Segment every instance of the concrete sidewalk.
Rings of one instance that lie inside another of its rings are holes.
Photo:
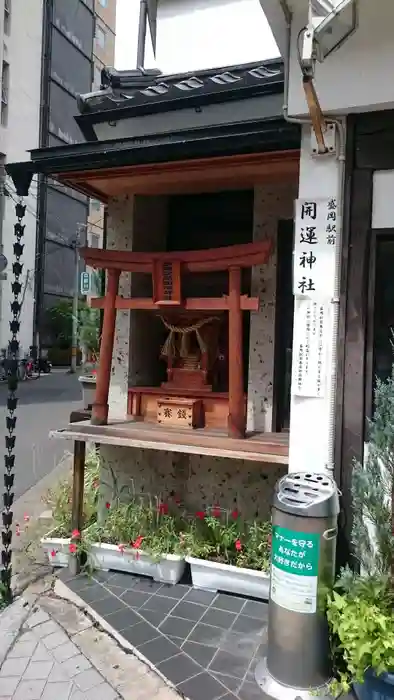
[[[97,623],[73,603],[54,593],[54,580],[50,577],[46,581],[35,584],[20,598],[0,614],[0,700],[150,700],[179,700],[179,695],[159,676],[129,650],[122,649],[115,639],[100,629]]]

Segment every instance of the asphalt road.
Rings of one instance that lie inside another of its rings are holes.
[[[37,380],[29,380],[19,383],[16,434],[15,498],[19,498],[44,477],[54,470],[66,451],[71,451],[73,443],[63,440],[49,439],[48,435],[51,430],[63,427],[67,424],[71,411],[82,407],[82,392],[76,376],[67,374],[66,370],[54,370],[51,374],[42,376]],[[7,387],[5,383],[0,386],[0,435],[4,436],[6,429],[5,423],[6,411]],[[1,441],[0,461],[1,485],[4,465],[3,458],[4,441]]]

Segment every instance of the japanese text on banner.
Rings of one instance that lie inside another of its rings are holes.
[[[292,394],[297,396],[323,398],[326,392],[327,374],[327,359],[330,316],[330,306],[328,302],[322,303],[302,298],[295,299],[294,316],[295,320],[294,329],[292,376]]]
[[[335,197],[309,200],[303,199],[297,200],[296,207],[295,243],[294,256],[294,295],[309,298],[332,298],[335,270],[336,242],[338,222],[337,202]]]

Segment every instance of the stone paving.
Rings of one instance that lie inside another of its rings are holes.
[[[46,612],[39,608],[28,620],[22,633],[9,653],[0,670],[0,700],[91,700],[114,700],[121,697],[105,680],[62,629]]]
[[[25,599],[19,599],[0,616],[0,700],[154,700],[176,700],[180,697],[161,677],[127,649],[122,649],[114,639],[98,627],[96,623],[73,603],[54,594],[51,588],[45,594]],[[20,617],[19,634],[15,629],[15,620]]]

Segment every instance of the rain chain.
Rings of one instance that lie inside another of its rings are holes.
[[[13,515],[12,508],[14,501],[14,486],[15,450],[16,438],[15,431],[17,418],[15,414],[18,402],[16,394],[18,383],[18,372],[19,344],[18,337],[20,329],[20,315],[22,306],[19,299],[22,291],[22,285],[20,281],[24,264],[20,262],[23,252],[24,246],[21,242],[23,238],[25,227],[22,223],[26,209],[22,197],[15,207],[17,222],[14,226],[15,241],[13,246],[14,260],[12,268],[14,279],[11,285],[13,300],[11,304],[12,319],[10,323],[11,339],[8,346],[7,372],[8,378],[8,389],[6,427],[5,445],[6,451],[4,458],[5,464],[2,522],[1,582],[3,590],[3,597],[9,603],[12,598],[11,584],[12,570],[12,525]]]

